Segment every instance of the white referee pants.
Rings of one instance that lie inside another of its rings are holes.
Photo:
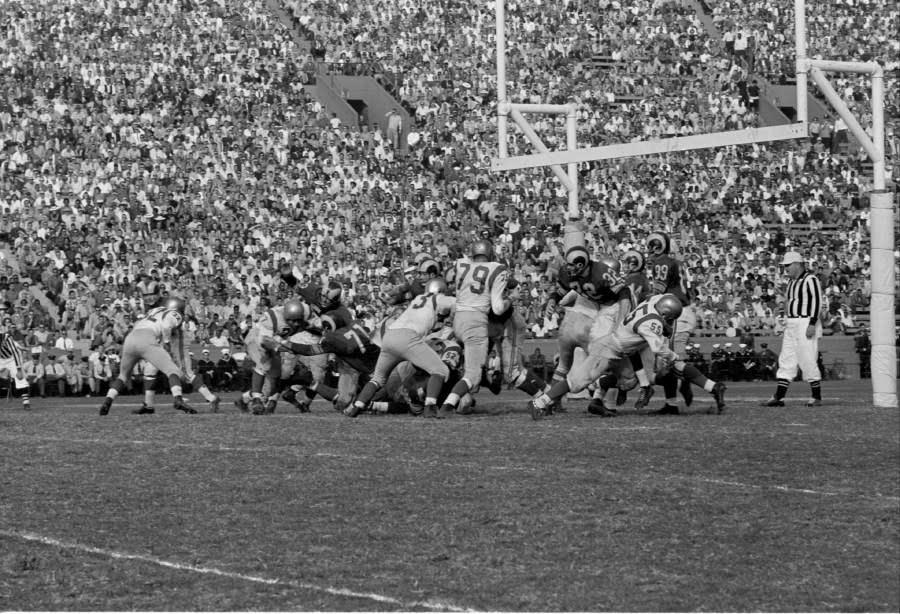
[[[822,333],[821,324],[817,324],[815,335],[811,338],[805,337],[810,318],[788,318],[784,332],[782,348],[780,353],[776,378],[790,382],[796,377],[798,368],[802,370],[804,378],[807,382],[821,381],[821,374],[817,363],[818,351],[818,340]]]

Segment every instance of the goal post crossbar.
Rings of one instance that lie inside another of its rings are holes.
[[[651,141],[632,142],[594,147],[492,159],[491,171],[506,171],[560,164],[577,163],[619,158],[642,156],[691,150],[804,138],[807,138],[807,123],[794,123],[785,125],[771,126],[749,129],[675,137]]]

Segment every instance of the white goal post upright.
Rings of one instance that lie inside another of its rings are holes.
[[[808,74],[847,125],[848,129],[861,144],[873,162],[873,189],[870,194],[871,256],[872,295],[871,300],[871,368],[874,406],[897,408],[897,362],[894,323],[894,216],[891,192],[887,190],[884,149],[883,68],[875,62],[843,62],[807,59],[805,0],[795,0],[796,102],[796,122],[791,124],[627,143],[578,149],[576,135],[577,108],[573,105],[529,104],[510,102],[507,95],[506,68],[505,0],[496,0],[496,31],[498,157],[492,160],[491,168],[494,172],[548,166],[568,192],[568,219],[576,222],[580,217],[577,164],[582,162],[657,154],[706,148],[804,138],[808,137],[807,80]],[[870,74],[872,83],[872,139],[824,77],[825,71]],[[528,122],[523,113],[562,114],[566,116],[566,150],[551,152]],[[512,119],[538,153],[511,157],[508,153],[508,119]]]

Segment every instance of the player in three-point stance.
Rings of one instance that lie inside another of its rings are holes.
[[[185,300],[170,296],[161,306],[152,309],[142,318],[135,322],[133,329],[125,338],[122,349],[120,371],[118,377],[112,382],[100,409],[100,416],[108,415],[115,398],[128,387],[134,367],[140,360],[144,360],[145,400],[143,406],[134,413],[153,413],[153,394],[152,385],[159,370],[167,376],[174,401],[174,408],[189,414],[197,413],[182,397],[182,372],[163,345],[171,342],[173,334],[182,326],[184,320]]]

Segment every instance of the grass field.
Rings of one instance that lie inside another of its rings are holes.
[[[900,422],[897,410],[873,410],[868,381],[825,385],[826,406],[809,410],[802,405],[807,386],[795,384],[788,408],[757,408],[771,392],[771,384],[732,385],[725,415],[705,414],[711,400],[699,396],[694,413],[674,418],[630,413],[606,420],[584,414],[585,401],[569,401],[567,413],[531,422],[520,394],[479,395],[479,414],[445,421],[389,416],[342,417],[318,402],[310,414],[241,415],[229,404],[221,414],[188,416],[163,409],[155,416],[130,416],[136,397],[122,398],[105,420],[96,415],[97,399],[36,399],[29,413],[15,401],[0,401],[0,610],[185,610],[840,611],[900,611]]]

